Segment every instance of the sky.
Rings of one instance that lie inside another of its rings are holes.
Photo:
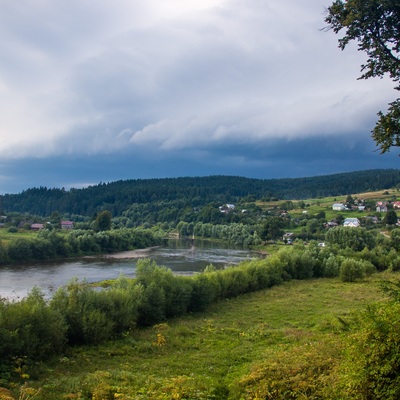
[[[0,8],[0,193],[18,193],[32,187],[78,188],[116,180],[192,176],[229,175],[266,179],[312,176],[379,168],[399,168],[399,157],[396,151],[381,155],[370,136],[379,111],[386,111],[388,103],[398,97],[390,79],[357,80],[365,56],[354,44],[342,52],[338,47],[338,35],[323,30],[325,11],[332,1],[326,0],[104,0],[91,1],[85,0],[1,0]]]

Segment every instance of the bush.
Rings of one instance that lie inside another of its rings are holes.
[[[66,343],[66,325],[60,313],[55,310],[50,308],[44,299],[43,293],[39,289],[34,288],[25,299],[18,302],[8,302],[4,300],[0,302],[0,355],[1,359],[6,360],[16,356],[39,360],[61,352]]]
[[[307,250],[305,250],[301,247],[296,247],[294,252],[293,248],[281,250],[277,255],[282,262],[284,266],[285,271],[291,279],[308,279],[314,276],[314,270],[315,260]]]
[[[341,265],[342,260],[338,257],[332,254],[324,261],[323,266],[324,273],[323,271],[323,276],[329,278],[337,277],[340,275],[340,271]]]
[[[366,274],[364,262],[353,259],[347,259],[342,262],[340,269],[340,277],[343,282],[353,282],[359,279],[364,278]]]
[[[75,344],[86,343],[84,344],[97,343],[109,339],[119,334],[135,325],[138,317],[138,311],[142,295],[142,286],[127,282],[124,278],[120,278],[116,283],[109,288],[101,291],[96,291],[85,282],[78,282],[76,279],[71,281],[67,286],[57,290],[50,303],[51,307],[62,314],[68,327],[68,339],[70,344]]]
[[[192,279],[192,288],[191,299],[188,310],[194,312],[206,310],[208,306],[214,302],[220,292],[220,285],[215,271],[195,275]]]
[[[379,304],[368,308],[356,322],[360,330],[350,337],[349,348],[349,357],[342,370],[342,385],[346,398],[396,400],[400,398],[400,355],[399,351],[400,345],[400,303],[392,301],[383,305]]]
[[[153,282],[144,288],[142,300],[140,304],[138,309],[139,313],[138,318],[138,325],[143,326],[150,326],[163,321],[166,319],[166,306],[165,293],[163,288],[159,287],[156,283]]]
[[[246,400],[261,399],[278,400],[301,399],[318,399],[337,398],[335,397],[330,397],[329,388],[330,379],[334,372],[335,361],[340,351],[335,344],[314,342],[290,349],[284,349],[276,352],[274,358],[267,363],[262,363],[258,362],[253,365],[249,374],[241,378],[232,388],[233,393],[235,398]]]

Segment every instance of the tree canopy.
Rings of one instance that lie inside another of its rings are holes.
[[[368,60],[361,67],[362,74],[359,79],[365,79],[387,75],[398,84],[395,89],[400,91],[400,2],[396,0],[335,0],[327,10],[325,21],[328,25],[327,29],[331,29],[337,34],[344,29],[344,34],[339,40],[339,47],[343,50],[352,41],[358,41],[358,50],[365,52]],[[392,146],[400,147],[400,98],[390,103],[386,115],[381,110],[378,114],[379,118],[372,132],[372,137],[382,153],[389,151]]]

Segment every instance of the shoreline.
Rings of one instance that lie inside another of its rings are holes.
[[[154,249],[159,247],[161,246],[155,246],[151,247],[147,247],[149,248],[131,250],[114,253],[101,255],[100,258],[111,259],[116,259],[120,260],[125,259],[135,259],[144,258]]]

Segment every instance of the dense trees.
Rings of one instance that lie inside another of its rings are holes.
[[[329,26],[336,34],[344,29],[344,34],[339,40],[339,47],[343,50],[352,41],[358,41],[358,49],[367,54],[367,62],[361,66],[362,75],[359,79],[367,79],[373,77],[382,77],[387,74],[394,82],[400,83],[400,7],[398,0],[368,0],[364,1],[354,0],[335,0],[328,9],[328,13],[325,19]],[[400,98],[389,104],[387,114],[379,112],[379,119],[371,135],[383,153],[387,152],[393,146],[400,146]],[[398,91],[400,86],[395,87]]]
[[[140,225],[140,212],[157,211],[157,222],[174,221],[179,222],[184,214],[183,209],[190,213],[197,209],[202,215],[202,221],[214,223],[222,218],[214,208],[205,207],[212,203],[217,204],[245,202],[252,199],[268,199],[272,197],[282,199],[297,199],[335,195],[381,189],[396,186],[400,178],[400,170],[372,170],[305,178],[263,180],[229,176],[220,176],[189,178],[177,178],[121,181],[93,186],[83,189],[72,189],[68,191],[59,189],[37,188],[29,189],[19,194],[1,195],[3,211],[7,213],[14,212],[35,214],[46,217],[56,211],[61,215],[66,215],[75,220],[72,216],[82,216],[91,217],[104,210],[109,210],[114,217],[122,217],[124,212],[131,208],[132,218],[135,214]],[[183,213],[177,216],[177,212]]]
[[[357,228],[337,227],[330,230],[326,233],[325,239],[331,246],[336,244],[343,248],[348,247],[355,251],[360,251],[365,248],[372,249],[375,245],[375,238],[373,234],[365,228]]]
[[[39,261],[92,254],[109,253],[153,246],[161,244],[164,236],[164,232],[154,229],[135,228],[131,229],[124,228],[119,230],[103,231],[96,232],[92,230],[73,230],[65,234],[62,234],[55,231],[44,230],[38,233],[37,236],[30,238],[18,238],[10,242],[7,247],[0,244],[0,264],[22,262]]]
[[[98,231],[106,231],[111,229],[111,223],[112,215],[110,211],[106,210],[104,210],[97,215],[95,222],[95,229]]]
[[[392,208],[390,211],[389,209],[384,218],[384,223],[387,225],[394,225],[396,224],[398,220],[397,214]]]

